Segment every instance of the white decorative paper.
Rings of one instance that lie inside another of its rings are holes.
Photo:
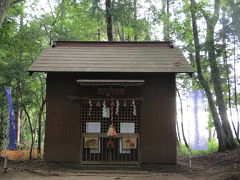
[[[100,133],[101,131],[101,123],[99,122],[86,122],[86,133]]]
[[[135,123],[120,123],[120,133],[135,133]]]
[[[110,118],[110,107],[106,107],[103,112],[102,115],[103,118]]]

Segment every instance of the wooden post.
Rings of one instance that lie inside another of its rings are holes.
[[[7,173],[8,171],[8,156],[6,154],[4,161],[4,172]]]

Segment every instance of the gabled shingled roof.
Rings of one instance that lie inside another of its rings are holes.
[[[193,71],[180,49],[172,46],[171,42],[90,42],[58,41],[54,41],[53,46],[45,49],[37,59],[30,67],[28,71],[31,72],[157,72],[192,73]]]

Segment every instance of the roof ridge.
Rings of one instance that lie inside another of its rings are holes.
[[[53,41],[52,43],[52,47],[62,46],[75,47],[80,46],[85,47],[83,46],[90,47],[88,46],[95,47],[169,47],[173,48],[173,42],[171,41],[114,41],[110,42],[106,41]]]

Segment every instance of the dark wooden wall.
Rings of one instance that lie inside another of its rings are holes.
[[[80,115],[79,110],[80,108],[78,103],[70,101],[67,97],[69,95],[73,95],[77,93],[77,87],[74,82],[74,75],[65,73],[65,75],[58,73],[48,73],[47,78],[47,84],[46,119],[45,145],[44,151],[45,149],[44,157],[47,162],[79,162],[80,136]]]
[[[140,142],[140,159],[141,163],[176,163],[176,143],[175,120],[176,116],[175,89],[175,74],[171,73],[146,74],[134,73],[116,73],[112,74],[108,73],[48,73],[47,80],[47,116],[45,138],[45,153],[44,157],[47,162],[80,162],[80,141],[81,137],[80,116],[80,103],[68,100],[68,96],[80,96],[84,97],[97,95],[93,87],[87,88],[76,84],[77,79],[143,79],[147,82],[140,88],[128,88],[126,96],[134,97],[144,97],[145,100],[142,104],[142,110]]]
[[[142,94],[145,100],[142,106],[142,113],[141,136],[141,159],[142,163],[176,163],[176,134],[175,125],[176,111],[175,88],[175,75],[168,75],[164,76],[158,75],[153,78],[149,78],[145,79],[146,83],[142,89]]]

